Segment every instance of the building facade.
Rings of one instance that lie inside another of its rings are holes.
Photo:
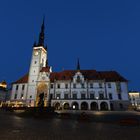
[[[1,81],[3,82],[0,82],[0,107],[2,107],[6,102],[7,93],[8,93],[7,87],[7,83],[5,81]]]
[[[129,98],[133,109],[137,109],[140,110],[140,92],[136,91],[130,91],[129,94]]]
[[[85,110],[126,110],[129,104],[128,91],[128,81],[118,73],[115,71],[106,71],[86,70],[82,70],[78,59],[76,70],[66,70],[59,72],[53,72],[51,67],[48,64],[47,48],[44,44],[44,22],[43,22],[39,36],[39,40],[37,44],[34,42],[31,61],[30,66],[29,73],[24,76],[15,82],[13,82],[11,97],[11,106],[47,106],[51,105],[52,106],[59,110],[62,109]]]

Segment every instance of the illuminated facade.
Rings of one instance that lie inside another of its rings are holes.
[[[76,70],[66,70],[59,72],[52,72],[52,68],[48,64],[47,48],[44,44],[44,23],[43,21],[40,34],[38,43],[33,45],[33,48],[31,62],[29,70],[29,73],[24,76],[15,82],[14,82],[12,87],[11,102],[14,106],[42,106],[40,105],[46,106],[50,105],[55,107],[55,109],[62,109],[85,110],[126,110],[129,104],[128,90],[127,83],[129,82],[118,73],[114,71],[106,71],[86,70],[82,70],[78,59]]]
[[[130,91],[129,94],[130,101],[133,108],[136,109],[140,109],[140,92],[134,91]]]
[[[7,91],[8,93],[7,88],[7,83],[5,81],[1,81],[3,82],[0,82],[0,107],[2,107],[3,103],[7,102],[6,101]]]

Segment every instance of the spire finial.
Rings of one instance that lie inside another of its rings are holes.
[[[45,16],[44,15],[43,20],[41,27],[41,31],[39,35],[39,39],[38,44],[40,46],[44,46],[44,35],[45,25],[44,24],[45,20]]]
[[[77,70],[80,71],[80,66],[79,57],[77,60]]]

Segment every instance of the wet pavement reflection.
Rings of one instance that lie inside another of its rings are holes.
[[[65,119],[62,120],[57,118],[53,119],[43,119],[27,118],[23,118],[16,116],[11,113],[4,113],[0,112],[0,140],[139,140],[140,138],[140,126],[123,126],[116,124],[101,123],[91,122],[79,122],[75,120]]]

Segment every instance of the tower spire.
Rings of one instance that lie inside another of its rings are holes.
[[[41,31],[39,35],[39,39],[38,44],[40,46],[44,46],[44,33],[45,27],[44,23],[45,21],[45,17],[43,17],[43,23],[42,21]]]
[[[77,70],[80,71],[80,66],[79,57],[77,60]]]

